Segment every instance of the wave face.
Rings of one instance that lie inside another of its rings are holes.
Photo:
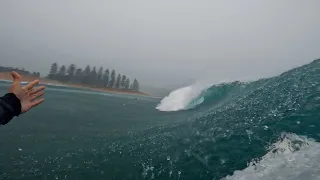
[[[188,87],[176,90],[163,99],[156,108],[161,111],[180,111],[177,115],[190,115],[175,127],[166,131],[162,128],[157,131],[153,129],[154,133],[166,133],[166,135],[158,135],[160,139],[171,139],[170,135],[175,138],[176,146],[166,142],[157,141],[161,146],[174,151],[169,159],[175,159],[174,164],[175,169],[169,168],[168,172],[177,173],[182,172],[187,173],[181,175],[182,179],[211,179],[240,180],[259,179],[263,180],[286,179],[300,180],[307,179],[319,179],[320,175],[319,159],[320,155],[319,147],[320,135],[319,127],[320,109],[320,59],[308,64],[288,71],[278,76],[247,83],[237,82],[227,83],[201,88]]]
[[[213,106],[230,99],[235,98],[242,96],[245,97],[251,93],[256,93],[264,88],[270,88],[274,87],[279,89],[280,81],[287,80],[285,81],[294,80],[293,77],[300,75],[298,70],[309,67],[307,65],[300,68],[292,70],[281,75],[277,77],[267,79],[263,79],[256,81],[248,83],[241,82],[237,81],[228,83],[224,83],[212,86],[196,84],[185,87],[172,91],[169,95],[162,99],[160,103],[156,108],[161,111],[173,111],[186,110],[193,109],[202,105],[209,105]],[[317,60],[312,63],[315,66],[319,66],[319,60]],[[296,84],[292,84],[293,88],[298,86],[297,82],[293,82]],[[318,69],[313,71],[320,71]]]

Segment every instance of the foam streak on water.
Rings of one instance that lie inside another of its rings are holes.
[[[302,180],[300,179],[316,180],[320,179],[320,143],[314,141],[305,137],[292,134],[282,134],[282,135],[279,141],[272,145],[269,152],[258,162],[251,162],[246,169],[234,172],[234,175],[225,177],[223,180],[253,180],[257,179],[262,180],[281,180],[285,179],[292,180]]]

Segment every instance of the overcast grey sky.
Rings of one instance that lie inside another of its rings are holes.
[[[142,83],[157,86],[162,86],[186,83],[205,78],[218,82],[222,80],[249,79],[275,75],[291,68],[310,62],[314,59],[320,57],[320,0],[264,0],[259,1],[253,0],[148,0],[57,0],[53,1],[33,0],[1,0],[0,5],[0,65],[24,67],[33,71],[39,71],[43,74],[47,72],[52,62],[63,64],[74,63],[83,67],[88,64],[113,68],[132,77],[137,77]]]

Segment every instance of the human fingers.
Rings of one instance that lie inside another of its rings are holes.
[[[39,99],[35,101],[31,102],[30,107],[32,108],[39,105],[40,104],[44,102],[44,99],[42,98],[40,99]]]
[[[39,92],[44,90],[46,88],[43,86],[39,86],[41,87],[36,87],[38,88],[33,89],[30,91],[30,95],[33,95]]]
[[[13,83],[19,83],[20,85],[21,81],[21,77],[20,74],[16,73],[18,72],[13,71],[10,73],[13,79]]]
[[[24,89],[29,90],[31,89],[39,83],[39,80],[36,80],[32,81],[32,82],[28,84],[23,87]]]
[[[42,92],[39,92],[35,94],[30,97],[30,101],[34,101],[36,99],[44,95],[44,94],[43,90]]]

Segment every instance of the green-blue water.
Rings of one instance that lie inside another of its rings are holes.
[[[0,128],[0,179],[84,179],[88,180],[111,179],[219,179],[318,179],[320,175],[320,146],[318,142],[320,137],[320,59],[312,63],[285,73],[276,77],[249,83],[236,82],[208,88],[192,99],[184,110],[167,112],[163,112],[156,109],[161,99],[100,93],[75,89],[50,86],[46,88],[45,103],[30,112],[15,119],[6,126]],[[9,84],[0,82],[0,93],[3,94],[7,91]]]

